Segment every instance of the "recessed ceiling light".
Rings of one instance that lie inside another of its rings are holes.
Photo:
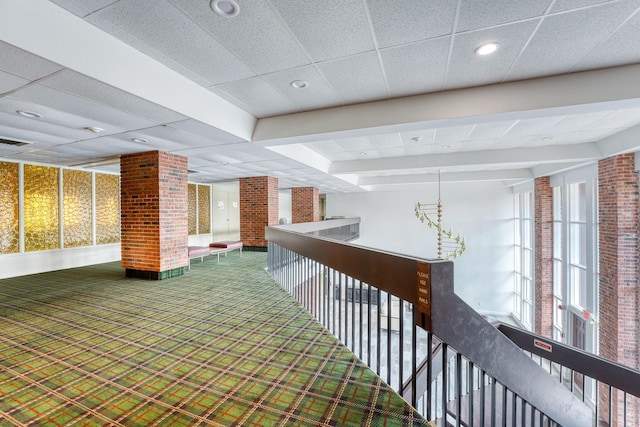
[[[148,140],[141,138],[132,138],[131,141],[138,143],[147,143],[148,141]]]
[[[482,56],[489,55],[493,53],[499,48],[499,44],[494,42],[489,42],[491,43],[486,43],[482,45],[481,45],[475,49],[475,53],[480,56]]]
[[[367,153],[365,152],[360,152],[360,154],[359,152],[360,156],[367,156]]]
[[[21,110],[17,110],[16,113],[22,116],[30,118],[42,118],[42,116],[41,114],[29,111]]]
[[[450,145],[443,145],[442,148],[445,149],[450,149],[454,146]]]
[[[424,138],[420,136],[415,136],[417,137],[410,138],[414,141],[417,142],[422,140]]]
[[[219,15],[225,17],[234,17],[238,15],[239,11],[239,5],[233,0],[210,0],[210,6],[213,11]]]
[[[103,131],[103,129],[98,127],[93,127],[89,126],[91,127],[85,127],[84,129],[89,131],[93,133],[99,133]]]
[[[302,80],[295,80],[291,82],[290,81],[290,86],[294,87],[292,88],[301,89],[306,88],[308,87],[308,83],[306,81]]]
[[[554,138],[548,136],[541,139],[544,141],[552,141],[553,139]]]

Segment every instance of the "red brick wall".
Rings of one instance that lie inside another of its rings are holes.
[[[266,176],[261,177],[241,178],[239,183],[240,225],[240,233],[241,239],[244,245],[250,247],[254,247],[267,248],[267,242],[265,239],[265,227],[278,224],[279,203],[278,194],[278,178]]]
[[[120,162],[121,174],[121,246],[122,266],[128,269],[151,272],[161,272],[188,265],[187,247],[188,241],[187,178],[187,158],[158,151],[122,155]]]
[[[634,154],[630,153],[601,160],[598,164],[599,200],[599,246],[600,254],[599,315],[600,323],[599,327],[600,355],[609,359],[634,368],[639,368],[639,352],[638,343],[639,337],[638,274],[638,177],[634,167]],[[623,410],[622,396],[614,396],[614,425],[621,423]],[[627,408],[627,425],[638,425],[637,403]],[[601,389],[600,405],[608,405],[608,394]],[[601,418],[608,416],[608,411],[603,411]]]
[[[314,222],[319,221],[319,192],[318,188],[312,187],[291,188],[292,204],[292,223]]]
[[[547,176],[534,179],[534,237],[535,247],[534,260],[535,270],[534,274],[535,282],[535,333],[552,338],[553,305],[553,196],[550,178]]]

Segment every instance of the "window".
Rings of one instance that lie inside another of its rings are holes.
[[[533,248],[533,205],[532,201],[533,193],[530,191],[516,194],[514,214],[515,218],[515,245],[514,256],[515,254],[514,267],[514,317],[526,328],[532,331],[534,311],[533,307],[534,293],[534,277],[533,263],[534,259]]]

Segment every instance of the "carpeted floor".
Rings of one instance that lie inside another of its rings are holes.
[[[244,426],[298,425],[353,426],[426,426],[426,421],[303,310],[265,273],[266,254],[246,251],[242,257],[232,253],[218,264],[213,257],[202,263],[195,260],[186,275],[162,281],[126,279],[118,262],[30,276],[0,280],[0,425],[192,426],[201,425]]]

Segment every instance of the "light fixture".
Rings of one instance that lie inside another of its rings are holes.
[[[148,140],[141,138],[132,138],[131,140],[132,142],[141,143],[147,143],[148,141]]]
[[[237,16],[239,12],[239,5],[233,0],[210,0],[210,8],[217,14],[221,16],[229,18]]]
[[[359,152],[360,156],[367,156],[367,152],[360,152],[360,154]]]
[[[489,55],[493,53],[499,48],[499,44],[494,42],[490,42],[481,45],[475,49],[475,51],[476,55],[483,56]]]
[[[422,140],[424,138],[420,136],[417,136],[412,138],[411,137],[412,141],[418,142]]]
[[[442,148],[445,149],[450,149],[454,146],[450,145],[446,144],[448,145],[443,145]]]
[[[290,81],[290,86],[297,89],[303,89],[308,87],[308,83],[306,81],[302,80],[295,80],[291,82]]]
[[[93,133],[97,133],[95,134],[102,132],[104,129],[98,127],[94,127],[90,126],[89,127],[85,127],[84,129]]]
[[[542,140],[545,141],[552,141],[553,139],[552,137],[548,136],[547,137],[543,137]]]
[[[29,111],[21,110],[17,110],[16,113],[22,116],[30,118],[42,118],[43,116],[41,114]]]

